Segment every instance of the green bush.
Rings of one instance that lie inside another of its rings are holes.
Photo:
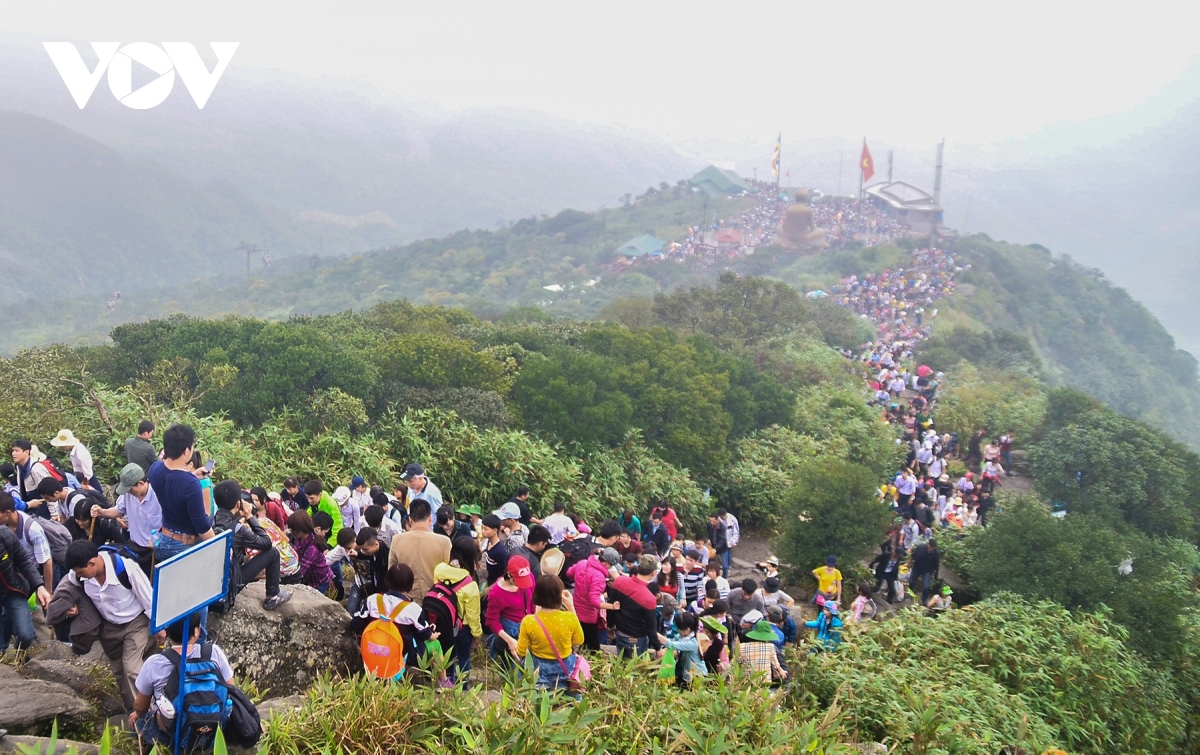
[[[797,471],[794,484],[785,495],[782,505],[782,519],[772,543],[780,557],[805,572],[825,562],[827,555],[836,555],[844,568],[853,568],[859,561],[868,557],[881,539],[891,518],[890,509],[875,496],[880,478],[869,468],[844,460],[827,458],[802,464]]]
[[[960,753],[964,755],[993,755],[1006,745],[1021,745],[1036,752],[1052,746],[1083,754],[1172,752],[1181,744],[1185,712],[1168,679],[1126,648],[1126,632],[1103,614],[1073,614],[1051,602],[1028,602],[1012,594],[999,594],[988,601],[934,617],[917,610],[904,611],[887,621],[858,623],[847,629],[837,653],[813,655],[798,666],[792,697],[828,706],[836,700],[844,706],[844,723],[862,739],[895,744],[900,753]]]
[[[263,743],[268,752],[284,755],[323,755],[327,753],[520,753],[528,755],[547,753],[696,753],[770,755],[813,753],[820,755],[848,755],[855,750],[837,742],[836,718],[825,717],[800,720],[761,684],[738,675],[685,693],[654,681],[658,663],[647,657],[626,662],[602,655],[592,657],[593,678],[580,704],[569,704],[560,695],[534,689],[533,679],[522,679],[517,674],[501,677],[488,667],[486,680],[470,689],[441,690],[405,683],[383,683],[360,677],[337,681],[321,678],[308,693],[300,709],[272,718]]]

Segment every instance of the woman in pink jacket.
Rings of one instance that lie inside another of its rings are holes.
[[[574,565],[567,572],[574,582],[573,604],[584,633],[584,648],[593,651],[600,651],[600,641],[598,623],[601,608],[610,575],[608,570],[617,564],[620,558],[619,554],[612,548],[607,548],[598,555],[592,555]]]

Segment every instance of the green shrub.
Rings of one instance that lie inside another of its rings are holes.
[[[838,700],[844,707],[844,723],[861,738],[897,744],[900,753],[953,752],[968,755],[994,755],[1002,746],[1020,744],[1034,751],[1055,746],[1080,754],[1171,752],[1180,744],[1184,729],[1183,707],[1168,679],[1126,648],[1127,633],[1103,614],[1073,614],[1051,602],[1027,602],[1013,594],[1000,594],[985,602],[934,617],[917,610],[904,611],[887,621],[853,624],[836,653],[810,656],[807,663],[799,664],[793,697],[811,696],[820,705]]]
[[[323,755],[327,753],[523,753],[661,753],[684,752],[764,755],[814,753],[821,755],[847,755],[855,751],[837,741],[836,718],[800,720],[761,684],[736,675],[721,683],[684,692],[654,681],[657,663],[648,657],[625,662],[601,654],[592,660],[593,676],[582,703],[569,705],[559,694],[535,690],[532,679],[523,680],[517,675],[499,677],[489,668],[486,681],[465,692],[460,688],[444,691],[403,683],[382,683],[361,677],[336,681],[321,679],[310,690],[301,709],[271,719],[263,744],[269,752],[287,755]]]

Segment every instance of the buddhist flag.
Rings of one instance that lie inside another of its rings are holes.
[[[860,166],[862,173],[862,181],[868,181],[874,174],[874,167],[873,160],[865,139],[864,140],[860,162]]]
[[[773,176],[778,180],[780,173],[781,141],[781,133],[779,133],[771,161],[771,167]]]

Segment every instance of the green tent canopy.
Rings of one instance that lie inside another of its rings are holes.
[[[629,257],[639,257],[660,252],[667,242],[650,235],[646,234],[630,239],[617,249],[617,254]]]
[[[745,180],[734,171],[720,168],[711,165],[699,172],[688,181],[689,185],[706,192],[711,196],[725,196],[741,194],[746,192],[748,187]]]

